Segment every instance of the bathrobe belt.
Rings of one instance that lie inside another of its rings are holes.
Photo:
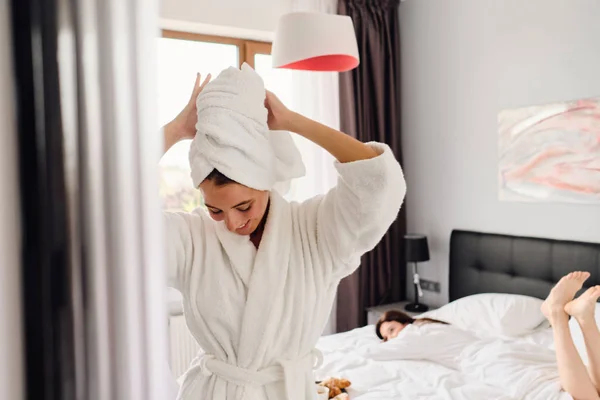
[[[299,379],[299,377],[304,375],[307,370],[317,369],[322,365],[323,359],[322,353],[318,349],[314,349],[305,356],[294,360],[281,360],[272,365],[257,371],[248,370],[219,360],[214,356],[209,354],[203,355],[200,360],[200,368],[203,375],[209,377],[213,375],[217,376],[237,386],[263,386],[283,380],[285,385],[286,393],[286,399],[294,400],[301,392],[297,385],[305,386],[304,379]]]

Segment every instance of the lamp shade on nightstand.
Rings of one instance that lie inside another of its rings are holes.
[[[423,235],[410,234],[405,236],[405,253],[407,262],[420,262],[429,261],[430,258],[427,237]]]
[[[347,16],[322,13],[294,12],[282,16],[278,22],[272,47],[273,67],[278,68],[315,71],[335,71],[339,72],[351,70],[359,65],[359,55],[354,26],[351,18]]]

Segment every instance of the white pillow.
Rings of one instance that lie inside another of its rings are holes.
[[[536,298],[522,295],[486,293],[468,296],[450,303],[436,310],[424,314],[421,316],[442,320],[458,327],[484,337],[516,337],[531,333],[544,324],[546,320],[540,309],[543,300]]]

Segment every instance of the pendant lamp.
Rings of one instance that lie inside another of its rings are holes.
[[[272,53],[273,67],[277,68],[316,71],[332,71],[341,72],[350,70],[359,66],[359,58],[357,42],[352,19],[348,16],[322,13],[300,12],[294,12],[283,15],[279,20],[272,47]]]

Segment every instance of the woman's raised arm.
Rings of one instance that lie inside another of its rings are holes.
[[[193,139],[196,133],[197,114],[196,103],[196,99],[211,78],[210,73],[201,83],[201,76],[198,72],[195,82],[189,101],[182,111],[170,122],[163,127],[164,143],[164,150],[163,154],[167,152],[170,148],[178,142],[185,139]]]

